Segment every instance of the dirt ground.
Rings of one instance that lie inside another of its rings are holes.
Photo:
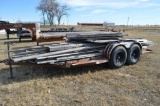
[[[148,47],[153,50],[153,53],[143,55],[140,60],[136,65],[126,66],[119,69],[112,69],[108,68],[106,64],[91,66],[83,66],[74,68],[66,69],[55,68],[49,66],[45,67],[39,66],[40,67],[26,66],[14,66],[13,69],[14,79],[10,79],[8,78],[10,74],[8,66],[0,62],[0,106],[75,106],[121,106],[160,106],[160,27],[129,27],[126,33],[130,34],[125,38],[145,38],[154,42],[154,46]],[[5,35],[0,35],[0,60],[3,60],[7,58],[7,46],[3,43],[8,41],[7,40]],[[27,46],[36,45],[36,42],[32,42],[23,38],[21,43],[16,39],[16,35],[11,35],[11,40],[17,43],[11,47],[20,47]],[[81,29],[85,29],[88,27],[78,28]],[[91,27],[87,28],[91,30]]]

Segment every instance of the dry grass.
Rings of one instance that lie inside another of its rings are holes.
[[[150,48],[153,50],[153,54],[143,55],[140,61],[135,65],[129,66],[125,66],[119,69],[114,70],[107,68],[105,64],[101,65],[93,66],[89,66],[67,69],[62,69],[50,67],[33,67],[17,66],[13,68],[15,79],[8,79],[9,75],[9,70],[8,66],[0,63],[0,106],[18,106],[22,105],[26,106],[64,106],[76,105],[93,106],[102,106],[113,105],[117,106],[121,105],[130,106],[159,106],[160,104],[160,46],[160,29],[157,27],[134,27],[128,28],[127,32],[129,35],[129,37],[142,37],[152,41],[156,44]],[[0,35],[0,50],[1,56],[0,60],[8,58],[6,52],[5,54],[6,46],[7,45],[3,45],[3,42],[7,42],[4,35]],[[34,42],[23,42],[15,45],[15,47],[28,46],[37,44]],[[94,27],[83,27],[84,29],[88,28],[90,31]],[[19,39],[11,39],[17,41]],[[12,37],[15,38],[15,36]]]

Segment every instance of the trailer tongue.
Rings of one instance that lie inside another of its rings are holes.
[[[64,34],[62,35],[66,37],[66,43],[52,44],[37,46],[20,48],[16,48],[11,50],[9,50],[9,44],[8,47],[8,53],[9,59],[5,60],[5,64],[10,65],[11,73],[11,77],[13,77],[12,72],[12,65],[51,65],[65,68],[70,67],[72,67],[84,65],[90,65],[97,64],[108,63],[111,68],[119,68],[126,64],[130,65],[135,64],[138,62],[142,53],[148,53],[152,51],[147,49],[147,47],[152,43],[148,41],[149,40],[139,38],[137,39],[124,39],[123,37],[125,34],[121,32],[107,32],[93,31],[91,32],[77,32],[57,33],[53,33],[54,35],[52,36],[58,36]],[[38,35],[37,39],[43,35],[37,34]],[[51,32],[48,36],[52,35],[52,33]],[[10,54],[12,53],[13,55]]]

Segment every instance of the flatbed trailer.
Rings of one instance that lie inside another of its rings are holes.
[[[119,68],[125,65],[126,64],[131,65],[136,64],[139,60],[141,56],[141,54],[149,53],[153,52],[150,50],[146,48],[151,45],[151,42],[145,39],[140,38],[126,39],[122,37],[126,34],[119,32],[108,32],[92,31],[90,32],[65,32],[63,35],[65,34],[65,38],[66,42],[65,43],[49,44],[44,45],[27,47],[10,49],[10,45],[8,43],[8,59],[1,61],[2,62],[10,66],[11,79],[12,77],[13,79],[12,66],[13,65],[27,65],[32,66],[30,65],[36,66],[49,65],[57,67],[66,68],[79,66],[90,65],[100,64],[104,63],[108,63],[110,68]],[[37,39],[42,36],[41,33],[37,33]],[[58,33],[55,36],[55,33],[54,32],[54,37],[58,36],[62,34],[63,33]]]

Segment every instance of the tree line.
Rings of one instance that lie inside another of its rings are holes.
[[[54,0],[41,0],[37,7],[36,6],[36,10],[41,11],[43,19],[44,26],[46,24],[46,20],[48,21],[50,25],[56,24],[54,22],[54,21],[55,16],[58,22],[58,25],[60,25],[62,17],[65,16],[69,15],[68,14],[68,11],[71,9],[66,5],[62,5],[57,2]]]

